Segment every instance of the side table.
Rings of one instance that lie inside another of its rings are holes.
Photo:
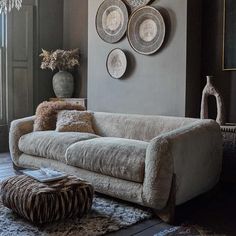
[[[71,103],[73,103],[84,106],[86,109],[87,107],[87,99],[85,98],[50,98],[49,101],[65,101]]]
[[[227,124],[223,126],[221,126],[221,130],[223,138],[223,159],[222,176],[222,180],[226,182],[236,182],[236,124],[230,123],[232,124]]]

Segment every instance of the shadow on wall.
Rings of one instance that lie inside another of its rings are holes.
[[[164,19],[166,29],[166,33],[164,42],[160,49],[158,50],[158,54],[159,53],[170,45],[174,37],[177,24],[176,16],[172,9],[166,9],[157,5],[158,2],[157,1],[153,4],[150,5],[160,11]],[[129,66],[128,65],[127,70],[123,78],[121,79],[127,79],[132,76],[132,74],[135,70],[136,69],[136,65],[135,54],[132,52],[125,50],[124,51],[127,57],[127,61]],[[156,53],[153,54],[148,56],[151,57],[155,57],[156,55]],[[145,55],[141,55],[144,57],[145,57]],[[172,24],[170,23],[173,22]]]
[[[81,92],[82,88],[82,82],[83,84],[82,79],[83,73],[80,69],[79,67],[78,69],[76,69],[72,72],[71,72],[73,76],[74,80],[74,92],[72,97],[80,97]]]
[[[127,65],[130,65],[127,68],[127,70],[125,74],[122,79],[126,79],[130,78],[135,70],[136,66],[136,62],[134,54],[129,51],[125,50],[124,51],[125,55],[126,53],[127,61]]]
[[[216,86],[223,95],[226,111],[226,122],[236,122],[236,71],[222,71],[223,41],[223,19],[224,1],[220,0],[210,1],[212,0],[203,0],[203,21],[202,29],[203,27],[202,38],[202,89],[206,83],[205,75],[213,75],[216,77],[215,82]],[[210,100],[209,107],[210,117],[215,117],[214,102]]]
[[[171,44],[175,34],[177,26],[177,23],[176,16],[173,10],[168,8],[163,8],[159,6],[156,3],[151,5],[158,10],[159,10],[163,17],[165,22],[166,30],[165,40],[163,46],[160,48],[159,52],[160,52],[166,48]]]

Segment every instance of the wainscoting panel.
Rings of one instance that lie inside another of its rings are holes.
[[[33,11],[33,5],[24,5],[20,11],[15,10],[10,14],[8,15],[7,22],[7,34],[8,38],[7,41],[9,46],[7,47],[8,65],[8,104],[7,102],[8,110],[8,122],[14,119],[25,117],[33,114],[33,26],[34,22]]]
[[[28,85],[30,78],[28,77],[27,68],[13,68],[13,98],[14,96],[13,101],[14,106],[13,109],[13,113],[14,119],[20,118],[25,116],[25,114],[30,114],[30,110],[31,102],[29,98],[30,94],[29,95]]]
[[[6,57],[3,57],[4,51],[3,47],[0,47],[0,124],[1,124],[5,123],[6,115],[6,99],[5,82],[5,75],[4,77],[5,71],[5,61],[6,60],[2,59]]]
[[[29,9],[24,9],[23,12],[24,13],[23,15],[21,11],[14,11],[13,18],[12,26],[12,30],[17,37],[13,37],[13,60],[16,61],[27,61],[28,57],[28,32],[30,21],[29,23],[30,13],[31,13]],[[24,26],[26,27],[21,27]]]

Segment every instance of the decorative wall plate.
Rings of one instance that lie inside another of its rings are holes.
[[[141,7],[145,6],[153,0],[124,0],[130,7],[132,11],[136,10]]]
[[[128,32],[127,36],[130,44],[134,50],[141,54],[148,55],[155,53],[162,45],[164,41],[165,35],[165,24],[164,20],[162,16],[158,10],[154,8],[149,6],[145,6],[135,11],[132,15],[129,21],[128,28]]]
[[[105,0],[100,6],[97,12],[96,21],[96,27],[98,35],[105,41],[109,43],[114,43],[119,41],[125,34],[127,29],[128,19],[128,11],[126,6],[123,1],[119,0]]]
[[[113,50],[109,53],[109,54],[107,58],[106,67],[107,65],[107,70],[111,77],[117,79],[121,78],[125,73],[126,72],[127,64],[127,59],[125,54],[121,49],[117,48]]]

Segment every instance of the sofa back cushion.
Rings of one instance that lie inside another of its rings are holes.
[[[115,137],[133,139],[145,141],[149,141],[153,138],[163,133],[171,131],[175,129],[180,128],[191,123],[198,121],[198,119],[187,118],[177,117],[153,116],[147,115],[140,115],[120,114],[114,113],[94,112],[93,119],[93,126],[95,133],[101,136],[106,137]]]

